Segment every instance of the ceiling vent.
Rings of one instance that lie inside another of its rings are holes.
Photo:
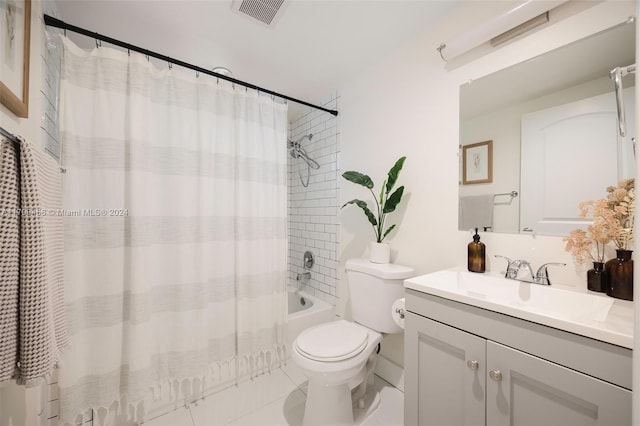
[[[232,10],[240,14],[248,16],[258,21],[267,26],[272,27],[278,21],[286,7],[285,0],[233,0],[232,6]]]

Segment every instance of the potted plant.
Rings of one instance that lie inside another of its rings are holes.
[[[404,156],[397,160],[390,170],[381,188],[379,197],[373,192],[374,184],[371,178],[367,175],[354,171],[347,171],[342,174],[342,177],[349,181],[369,189],[373,197],[375,204],[375,209],[371,210],[365,201],[358,199],[354,199],[344,204],[342,208],[350,204],[354,204],[361,208],[373,228],[376,239],[370,246],[370,261],[376,263],[389,263],[390,257],[390,249],[389,245],[382,242],[397,225],[393,224],[385,228],[386,215],[393,212],[401,201],[404,190],[404,186],[399,187],[393,191],[395,185],[406,158]]]
[[[614,297],[633,301],[633,264],[631,246],[634,233],[635,201],[635,179],[627,179],[619,182],[618,187],[611,186],[607,188],[607,198],[596,200],[586,201],[579,204],[580,212],[580,217],[593,217],[593,223],[587,227],[586,231],[579,229],[572,230],[569,236],[564,238],[566,245],[565,249],[572,253],[577,263],[582,264],[591,259],[594,268],[587,272],[588,290],[604,292]],[[604,263],[605,253],[605,247],[610,242],[614,243],[616,250],[616,258]]]

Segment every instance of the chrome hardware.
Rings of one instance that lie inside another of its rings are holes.
[[[507,269],[505,274],[505,278],[514,279],[518,279],[518,275],[522,267],[529,271],[530,280],[533,280],[534,276],[530,263],[525,260],[518,259],[516,260],[512,260],[505,256],[499,255],[495,255],[495,257],[504,259],[508,262]]]
[[[395,309],[395,313],[399,314],[400,319],[404,319],[405,317],[405,312],[406,312],[404,308],[401,308],[399,307]]]
[[[303,256],[303,265],[304,269],[311,269],[313,266],[315,262],[314,256],[312,252],[310,251],[306,251]]]
[[[513,268],[513,261],[509,258],[505,256],[499,255],[493,255],[497,258],[502,258],[506,260],[507,262],[507,269],[505,273],[505,278],[516,279],[518,270]]]
[[[307,271],[307,272],[297,274],[296,279],[298,281],[309,281],[311,277],[311,273]]]
[[[479,366],[479,362],[475,360],[468,360],[466,364],[469,369],[472,370],[478,370]]]
[[[489,377],[493,380],[497,382],[500,382],[502,379],[502,373],[498,370],[491,370],[489,373]]]
[[[533,282],[537,284],[546,285],[551,285],[551,283],[548,272],[547,267],[550,266],[566,266],[566,263],[556,262],[551,262],[541,265],[537,271]]]
[[[618,117],[619,133],[621,137],[626,137],[626,122],[625,107],[623,99],[623,88],[622,77],[628,74],[636,72],[636,65],[633,64],[625,67],[618,67],[614,68],[610,71],[609,76],[614,82],[614,92],[615,90]]]
[[[504,258],[508,263],[505,278],[517,280],[530,283],[545,285],[551,285],[551,283],[547,268],[549,266],[566,266],[566,263],[554,262],[544,263],[537,271],[535,275],[533,273],[532,266],[528,261],[520,259],[512,260],[505,256],[499,255],[495,255],[495,257]],[[525,269],[528,273],[524,279],[518,278],[521,269]]]
[[[526,271],[528,271],[528,275],[527,279],[534,280],[534,276],[533,271],[531,265],[528,261],[524,260],[517,260],[513,261],[513,267],[514,267],[516,271],[516,280],[517,278],[521,268],[525,268]]]

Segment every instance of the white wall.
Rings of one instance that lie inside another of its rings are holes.
[[[313,134],[312,140],[304,139],[302,145],[308,155],[321,166],[318,170],[311,169],[307,188],[301,183],[299,171],[306,184],[307,166],[302,160],[288,156],[288,217],[289,239],[289,281],[291,285],[301,285],[304,290],[330,303],[335,306],[337,297],[338,235],[339,222],[338,187],[338,163],[340,131],[338,125],[339,118],[319,110],[312,110],[290,123],[289,134],[290,139],[295,141],[308,134]],[[305,272],[303,268],[303,254],[308,250],[314,254],[315,264],[311,270],[311,279],[308,283],[296,281],[297,274]],[[322,106],[334,110],[339,108],[339,95],[334,92]]]
[[[57,10],[55,1],[32,0],[29,87],[29,113],[27,118],[18,118],[4,106],[0,104],[0,126],[14,134],[22,136],[31,143],[41,149],[46,149],[56,157],[59,151],[57,124],[57,100],[60,57],[55,45],[47,42],[44,23],[42,18],[43,12],[57,17]],[[57,413],[57,393],[51,391],[56,385],[45,385],[27,389],[12,383],[0,384],[0,426],[14,426],[54,424]]]
[[[381,182],[389,168],[399,156],[406,155],[407,159],[399,183],[405,185],[407,195],[402,208],[391,217],[400,225],[390,236],[394,262],[411,266],[420,274],[448,267],[466,265],[466,244],[472,239],[468,232],[457,231],[459,115],[459,85],[623,22],[635,13],[633,2],[615,1],[591,3],[581,11],[522,39],[511,43],[465,64],[458,62],[457,67],[445,64],[435,49],[440,43],[509,8],[508,2],[473,1],[465,3],[423,36],[392,57],[382,59],[378,66],[341,88],[341,168],[369,172],[375,182]],[[546,261],[559,261],[568,263],[567,268],[555,268],[551,274],[557,283],[586,287],[584,271],[575,269],[571,256],[565,252],[561,238],[519,235],[485,234],[483,240],[487,246],[488,270],[504,270],[503,263],[494,261],[493,254],[500,254],[529,260],[535,267]],[[367,245],[371,238],[367,223],[355,209],[341,211],[341,272],[346,258],[366,256]],[[403,339],[395,337],[383,342],[382,355],[403,366]],[[340,202],[361,195],[354,186],[340,181]],[[340,286],[339,312],[349,312],[345,286]]]

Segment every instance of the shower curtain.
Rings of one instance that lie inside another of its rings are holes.
[[[65,38],[60,93],[60,119],[63,165],[67,171],[64,181],[66,308],[71,347],[60,371],[60,415],[63,422],[72,423],[89,409],[95,409],[99,419],[110,423],[117,414],[140,419],[150,402],[168,393],[174,399],[195,397],[204,389],[264,372],[284,361],[286,270],[286,105],[253,91],[177,68],[158,69],[144,57],[101,46],[87,53]]]

